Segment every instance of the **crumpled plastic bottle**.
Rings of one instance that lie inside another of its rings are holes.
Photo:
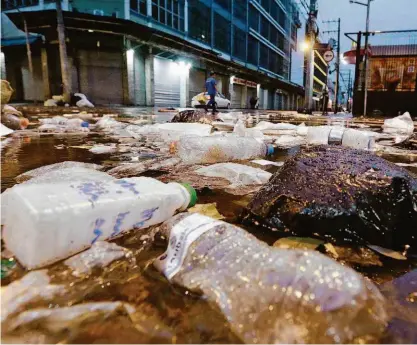
[[[194,292],[200,293],[211,302],[217,305],[230,323],[232,329],[245,343],[349,343],[377,341],[385,328],[387,317],[383,297],[374,285],[352,269],[341,265],[335,261],[317,252],[305,250],[293,250],[270,247],[242,229],[230,224],[198,214],[183,213],[173,217],[162,225],[161,230],[169,240],[168,250],[154,262],[155,267],[162,272],[169,280]]]

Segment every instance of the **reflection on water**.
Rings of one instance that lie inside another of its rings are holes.
[[[215,306],[211,306],[198,296],[192,295],[187,291],[168,283],[150,264],[155,258],[164,252],[166,244],[161,238],[151,241],[148,235],[149,231],[143,231],[139,233],[132,233],[114,241],[118,244],[133,251],[136,262],[124,258],[115,262],[103,270],[96,269],[91,275],[79,278],[73,276],[64,264],[58,262],[48,269],[53,283],[65,284],[68,288],[69,293],[51,301],[37,302],[36,306],[47,308],[70,306],[81,302],[118,301],[128,302],[136,308],[138,319],[134,322],[124,315],[115,315],[108,318],[99,317],[90,321],[77,324],[65,331],[55,332],[41,323],[32,323],[7,335],[3,340],[33,342],[40,339],[44,341],[74,343],[115,343],[240,343],[239,339],[231,332],[225,319]],[[67,135],[59,137],[50,135],[42,136],[37,135],[11,139],[2,150],[1,165],[1,192],[15,184],[14,178],[21,173],[46,165],[69,160],[101,164],[117,158],[107,154],[95,155],[77,146],[109,141],[97,135],[81,136]],[[199,203],[217,203],[217,208],[227,221],[234,222],[249,200],[248,196],[234,196],[221,191],[203,190],[199,196]],[[385,259],[383,267],[363,268],[359,266],[355,267],[378,283],[383,282],[410,270],[414,265]],[[268,231],[246,228],[259,238],[271,244],[278,237]],[[20,277],[26,272],[17,265],[10,275],[2,281],[3,286]],[[278,152],[272,160],[281,161],[297,152],[296,148]],[[157,118],[150,118],[149,122],[165,122],[170,116],[164,114]],[[274,172],[278,167],[273,167],[269,172]]]

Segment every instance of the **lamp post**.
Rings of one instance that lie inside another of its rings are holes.
[[[370,11],[371,0],[367,0],[367,3],[359,2],[361,1],[350,0],[350,3],[353,3],[368,7],[367,8],[366,26],[365,39],[365,43],[364,64],[364,77],[365,81],[364,94],[364,114],[366,117],[367,109],[367,94],[368,80],[367,76],[368,60],[368,47],[369,33]]]

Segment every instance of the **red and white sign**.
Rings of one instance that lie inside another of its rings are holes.
[[[255,88],[257,87],[257,83],[245,80],[240,78],[234,77],[233,80],[233,84],[236,84],[245,86]]]
[[[334,55],[335,55],[333,51],[331,50],[327,50],[323,55],[323,59],[328,63],[332,61],[334,59]]]

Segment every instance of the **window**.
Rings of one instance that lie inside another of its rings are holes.
[[[215,0],[215,4],[216,3],[222,7],[223,8],[229,11],[231,10],[231,0]]]
[[[250,4],[249,11],[249,26],[256,31],[259,32],[259,13],[257,9],[251,5]]]
[[[230,20],[226,19],[218,13],[214,13],[214,47],[226,53],[230,53]]]
[[[261,0],[261,4],[264,9],[269,13],[270,12],[271,0],[265,0]],[[272,0],[273,1],[275,0]]]
[[[278,59],[278,54],[275,52],[271,50],[270,49],[269,56],[269,67],[268,69],[274,73],[277,73],[278,69],[277,67]]]
[[[262,15],[261,20],[261,28],[260,32],[263,37],[267,39],[269,39],[269,35],[270,25],[269,21],[264,17]]]
[[[245,31],[242,30],[235,26],[233,26],[233,56],[234,56],[242,60],[246,60],[246,35]]]
[[[5,10],[18,8],[30,6],[34,6],[39,5],[39,0],[2,0],[2,11]]]
[[[264,68],[267,69],[269,69],[269,62],[268,64],[269,58],[269,48],[263,44],[260,44],[260,50],[259,65]]]
[[[248,62],[254,65],[258,66],[258,59],[259,43],[257,39],[249,35],[248,38]]]
[[[180,31],[184,31],[184,0],[152,0],[152,18],[160,23],[168,26]],[[144,2],[143,8],[146,12],[146,0],[138,0]]]
[[[203,3],[197,0],[190,0],[188,8],[189,14],[189,33],[190,37],[208,44],[211,45],[211,9]]]
[[[130,0],[130,9],[141,14],[146,15],[147,13],[147,11],[146,0]]]
[[[286,15],[284,11],[280,8],[278,10],[278,23],[279,23],[281,27],[285,29],[286,27]]]
[[[278,19],[278,4],[274,1],[272,1],[271,6],[271,10],[270,15],[271,15],[273,19],[277,21]]]
[[[236,19],[241,20],[246,26],[247,14],[247,2],[245,1],[237,1],[235,0],[233,10],[233,18]]]

